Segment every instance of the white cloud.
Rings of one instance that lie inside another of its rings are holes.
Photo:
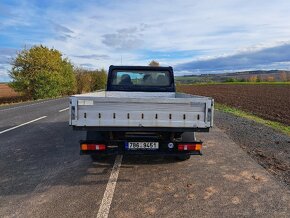
[[[176,69],[181,71],[198,72],[216,72],[220,71],[221,72],[226,70],[229,71],[237,70],[238,71],[244,70],[263,69],[282,69],[282,67],[285,69],[290,69],[290,44],[286,44],[277,46],[270,48],[266,48],[258,50],[251,50],[227,56],[223,56],[210,59],[198,60],[192,61],[185,63],[177,65]]]
[[[21,44],[34,43],[41,43],[60,50],[74,62],[78,65],[88,65],[98,68],[102,67],[106,68],[112,64],[120,64],[122,55],[122,64],[147,64],[152,59],[156,59],[165,65],[175,65],[180,63],[232,55],[242,52],[276,46],[289,41],[290,31],[290,15],[288,11],[290,7],[290,1],[286,0],[269,1],[259,0],[252,1],[248,0],[210,0],[198,1],[186,0],[182,1],[176,0],[154,0],[135,1],[125,0],[119,1],[115,0],[98,2],[84,1],[77,9],[72,10],[54,6],[41,10],[27,2],[20,5],[20,18],[10,20],[9,25],[17,28],[22,17],[26,26],[39,22],[48,23],[53,20],[54,24],[55,35],[49,35],[40,39],[33,38],[30,41],[23,37]],[[169,58],[160,58],[144,54],[143,50],[150,51],[159,51],[171,53],[186,51],[199,50],[204,52],[186,57],[177,55]],[[27,8],[28,12],[24,18],[22,14]],[[16,38],[21,41],[21,34]]]
[[[122,47],[123,51],[117,51],[118,56],[122,53],[127,53],[128,49],[132,55],[132,47],[166,51],[179,50],[205,49],[210,51],[208,55],[219,55],[223,53],[229,53],[261,43],[270,44],[274,41],[281,41],[289,39],[290,29],[285,14],[281,14],[285,7],[290,7],[290,2],[286,1],[280,1],[280,3],[266,3],[263,1],[226,1],[156,1],[144,1],[140,3],[128,1],[119,1],[115,4],[111,3],[109,7],[100,7],[96,5],[89,5],[86,10],[78,12],[72,22],[63,18],[63,24],[78,33],[75,39],[67,41],[68,46],[61,46],[65,49],[78,47],[86,53],[96,53],[95,49],[107,54]],[[138,36],[132,36],[132,40],[126,38],[130,38],[131,31],[136,29],[142,24],[148,27]],[[120,29],[132,30],[126,32],[120,33]],[[112,45],[110,48],[104,47],[110,43]],[[72,53],[75,51],[72,50],[65,53]],[[104,41],[106,35],[109,39]],[[95,20],[91,18],[95,16]]]

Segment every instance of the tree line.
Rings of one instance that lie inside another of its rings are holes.
[[[34,46],[29,49],[24,49],[18,53],[11,63],[12,67],[9,74],[13,81],[9,83],[9,86],[29,99],[38,99],[49,98],[80,93],[89,92],[105,88],[107,76],[106,70],[90,70],[72,66],[74,65],[66,58],[64,58],[61,52],[55,49],[46,47],[42,45],[38,46]]]
[[[288,74],[284,71],[281,71],[277,77],[270,75],[269,76],[263,75],[265,76],[257,75],[253,75],[247,78],[235,78],[233,77],[227,78],[225,82],[274,82],[278,81],[285,82],[290,81],[290,74]]]

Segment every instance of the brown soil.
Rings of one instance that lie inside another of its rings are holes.
[[[258,116],[271,120],[280,122],[290,126],[290,85],[226,85],[228,84],[223,85],[217,84],[219,85],[183,85],[178,87],[178,91],[198,95],[210,96],[214,98],[216,102],[241,109],[242,110],[250,112]]]
[[[0,104],[10,103],[22,101],[26,100],[26,98],[13,90],[13,89],[8,86],[8,84],[0,84]]]

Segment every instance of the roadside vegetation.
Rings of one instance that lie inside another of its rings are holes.
[[[215,105],[215,109],[228,113],[251,120],[255,121],[256,122],[270,127],[290,136],[290,126],[288,125],[282,124],[282,123],[264,119],[248,112],[243,111],[239,109],[227,106],[222,104],[216,103]]]
[[[196,85],[205,84],[260,84],[290,84],[290,71],[273,70],[275,71],[261,71],[247,72],[243,72],[219,74],[210,74],[194,75],[176,76],[175,79],[177,84],[198,84]]]
[[[107,80],[107,72],[103,69],[97,70],[99,69],[92,70],[74,66],[69,59],[63,57],[62,53],[58,50],[41,45],[31,47],[30,49],[24,49],[18,53],[11,63],[12,67],[9,73],[12,80],[9,84],[5,83],[0,84],[0,104],[7,104],[19,102],[50,98],[54,98],[74,94],[78,94],[91,92],[105,88]],[[149,66],[159,66],[159,62],[153,60],[149,63]]]
[[[67,59],[63,58],[61,53],[55,49],[50,49],[46,47],[42,46],[35,46],[30,49],[25,49],[18,53],[17,57],[13,60],[12,65],[12,69],[10,72],[10,76],[13,81],[9,84],[15,91],[23,93],[28,99],[32,99],[47,98],[70,94],[74,92],[76,81],[73,70],[73,65]]]
[[[58,97],[79,93],[89,92],[105,88],[107,75],[105,70],[92,70],[76,67],[66,58],[64,58],[61,52],[55,49],[51,49],[42,45],[34,46],[29,49],[24,49],[18,53],[11,63],[12,67],[9,73],[12,80],[9,85],[20,97],[11,96],[10,102],[18,101],[16,99],[29,100],[33,100]],[[5,104],[9,102],[9,96],[4,96],[6,100]],[[0,98],[0,104],[3,103]]]
[[[80,94],[82,93],[91,92],[97,90],[104,89],[107,81],[107,74],[105,70],[104,69],[100,70],[91,70],[80,68],[75,68],[74,71],[76,79],[76,93]]]

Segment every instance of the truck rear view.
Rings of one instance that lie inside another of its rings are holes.
[[[190,155],[201,154],[202,142],[195,139],[195,132],[208,132],[213,123],[213,99],[206,97],[189,95],[175,92],[175,87],[172,67],[125,66],[110,66],[108,74],[107,90],[92,93],[70,96],[70,124],[76,130],[87,131],[86,138],[80,142],[80,153],[94,156],[104,154],[108,155],[120,153],[125,154],[142,154],[173,155],[182,160],[188,159]]]

